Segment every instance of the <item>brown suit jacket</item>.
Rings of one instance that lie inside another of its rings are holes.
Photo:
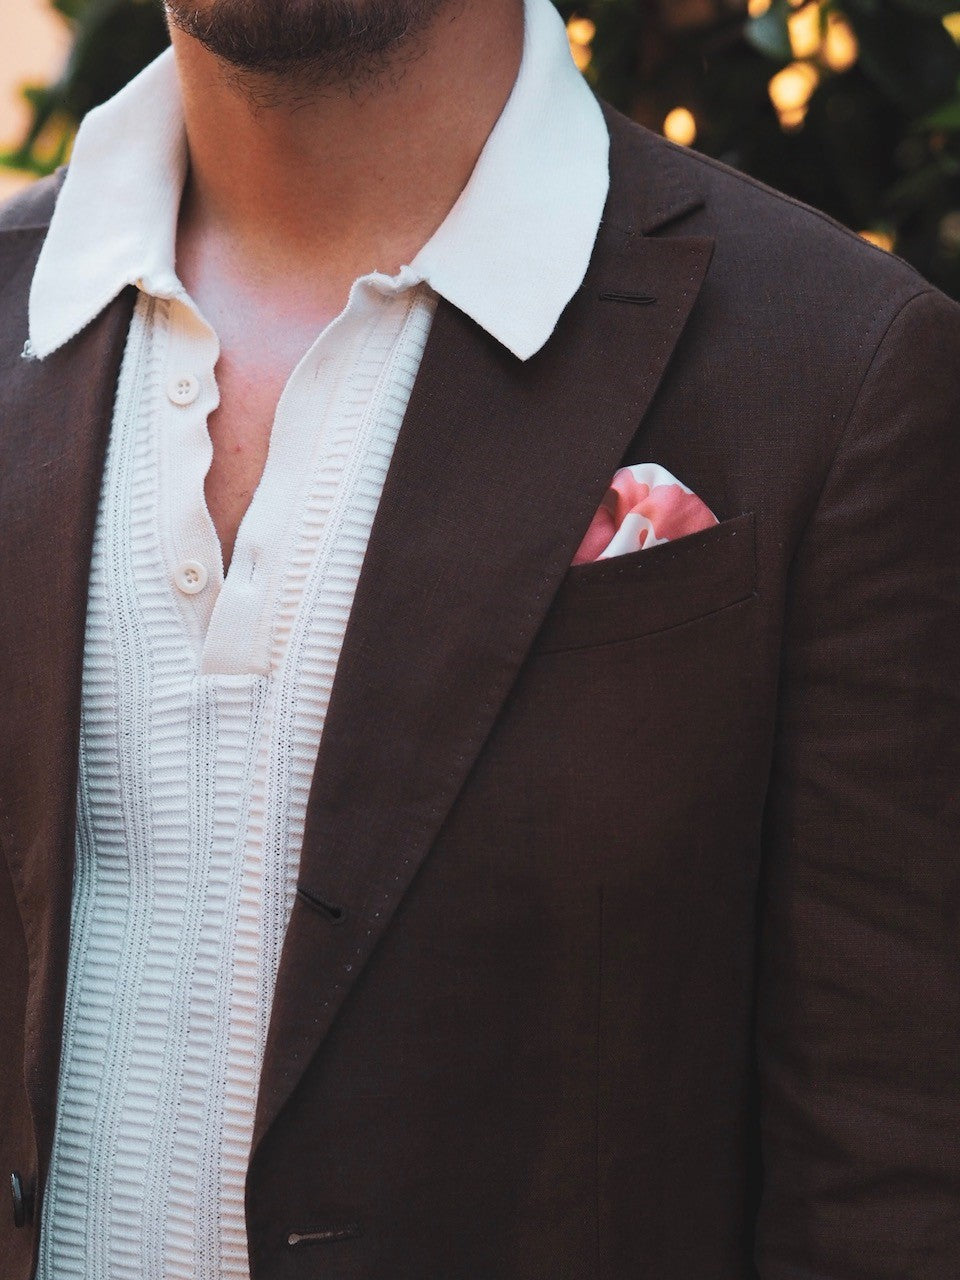
[[[310,797],[297,900],[283,953],[249,1169],[247,1207],[252,1280],[954,1280],[960,1273],[960,734],[960,311],[910,270],[817,215],[697,155],[674,148],[611,113],[613,187],[589,274],[544,350],[522,364],[449,305],[441,302],[380,506],[348,631]],[[82,638],[93,521],[130,296],[45,362],[22,360],[28,287],[54,198],[42,184],[0,218],[0,1169],[20,1174],[23,1226],[0,1216],[2,1280],[31,1276],[53,1125],[68,943]],[[610,562],[567,568],[615,468],[644,459],[669,467],[719,514],[720,527]]]

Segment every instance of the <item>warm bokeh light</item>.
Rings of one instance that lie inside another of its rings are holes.
[[[692,112],[684,107],[677,107],[669,112],[663,123],[663,133],[672,142],[685,146],[691,146],[697,138],[697,127],[695,118]]]
[[[804,121],[809,101],[819,83],[819,72],[812,64],[804,62],[795,62],[783,69],[770,80],[768,88],[771,100],[780,118],[780,125],[787,131],[798,129]]]
[[[943,17],[942,21],[943,25],[954,40],[960,43],[960,12],[954,12]]]
[[[841,14],[834,12],[829,15],[827,29],[822,51],[825,62],[832,71],[842,73],[850,69],[857,61],[859,54],[859,47],[856,35],[849,23]]]
[[[572,17],[568,22],[566,27],[572,56],[578,68],[583,72],[589,65],[592,58],[591,44],[596,34],[596,25],[588,18]]]
[[[790,14],[787,19],[790,44],[794,58],[801,59],[815,56],[820,51],[823,37],[821,27],[821,12],[819,0],[812,0],[801,8]]]
[[[757,18],[761,17],[768,12],[771,7],[772,0],[748,0],[747,7],[748,13],[751,18]]]
[[[596,28],[594,23],[591,19],[573,17],[567,24],[567,30],[569,38],[579,44],[588,45],[592,42],[596,34]]]
[[[894,237],[887,231],[875,229],[861,231],[859,234],[865,240],[879,248],[887,252],[892,252],[895,244]]]
[[[802,127],[805,121],[807,113],[807,107],[802,107],[785,111],[780,114],[779,121],[782,130],[786,133],[791,133],[799,131]]]

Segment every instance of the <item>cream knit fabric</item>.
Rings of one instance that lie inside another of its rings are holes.
[[[218,340],[176,278],[174,255],[177,212],[188,161],[175,70],[168,52],[83,124],[31,290],[29,357],[42,358],[71,338],[127,283],[140,289],[121,372],[96,527],[84,658],[77,847],[67,992],[54,1150],[42,1202],[40,1280],[246,1280],[244,1186],[260,1070],[283,939],[292,906],[310,782],[346,624],[383,483],[440,294],[522,360],[542,348],[585,273],[606,195],[608,138],[599,108],[571,63],[564,27],[549,0],[526,0],[526,38],[519,80],[459,202],[413,263],[391,279],[375,272],[354,283],[346,310],[317,339],[289,379],[277,408],[264,475],[241,525],[227,579],[203,491],[213,449],[205,422],[217,402]]]
[[[220,1280],[247,1275],[243,1189],[260,1065],[282,941],[292,903],[311,772],[349,609],[379,495],[430,324],[435,297],[427,289],[375,277],[357,284],[342,319],[321,337],[290,380],[278,412],[268,463],[223,587],[213,560],[216,536],[202,503],[215,341],[183,301],[140,297],[128,342],[97,523],[84,665],[78,846],[57,1142],[46,1195],[40,1274],[47,1280]],[[169,398],[198,367],[200,391],[188,405]],[[202,591],[180,575],[184,562],[211,569]]]

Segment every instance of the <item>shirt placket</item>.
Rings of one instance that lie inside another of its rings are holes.
[[[324,454],[355,355],[392,300],[418,282],[409,268],[393,279],[376,274],[356,281],[344,311],[318,336],[289,377],[277,405],[263,474],[238,530],[229,572],[224,576],[221,544],[205,500],[205,481],[214,453],[206,420],[220,403],[214,368],[220,353],[218,338],[185,293],[166,301],[166,339],[162,356],[162,412],[160,525],[169,580],[196,654],[200,673],[206,676],[263,676],[271,673],[272,626],[283,585],[291,539],[295,539],[312,481],[321,465],[329,472],[339,461]]]
[[[158,434],[159,479],[158,532],[170,588],[199,664],[216,601],[223,587],[223,565],[219,540],[206,504],[204,486],[213,455],[207,420],[220,402],[214,369],[219,356],[219,344],[214,332],[185,297],[160,300],[155,341],[159,343]]]
[[[318,337],[299,362],[284,387],[276,408],[263,474],[238,529],[231,564],[211,614],[202,654],[202,672],[207,675],[268,675],[271,671],[273,625],[286,574],[291,541],[302,523],[304,505],[324,447],[325,434],[336,409],[340,386],[357,336],[357,317],[347,311]]]

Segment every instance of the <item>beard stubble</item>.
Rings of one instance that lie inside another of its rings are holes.
[[[237,73],[239,81],[255,78],[264,89],[266,82],[313,91],[327,87],[358,89],[389,74],[399,74],[416,58],[428,30],[441,14],[460,7],[459,0],[205,0],[164,0],[169,22],[194,38]]]

